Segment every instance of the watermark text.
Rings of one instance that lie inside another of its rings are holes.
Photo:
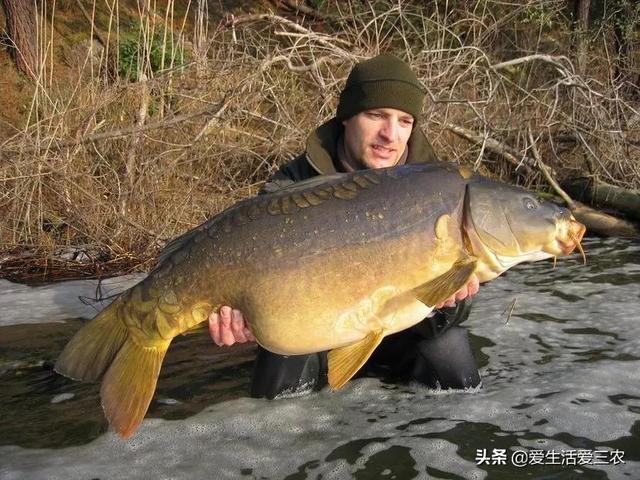
[[[494,448],[492,449],[477,449],[475,460],[477,465],[512,465],[518,467],[538,465],[562,465],[569,466],[592,465],[613,465],[624,464],[624,450],[591,450],[587,449],[549,450],[527,450],[523,449],[511,450]]]

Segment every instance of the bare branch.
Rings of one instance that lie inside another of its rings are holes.
[[[538,166],[549,183],[559,196],[564,200],[568,207],[572,210],[576,209],[576,204],[560,186],[553,177],[548,167],[543,162],[530,129],[528,131],[529,144],[538,165]]]
[[[522,169],[527,173],[531,173],[531,169],[530,166],[533,165],[533,160],[523,155],[520,161],[514,153],[514,149],[492,138],[477,134],[465,128],[451,124],[445,124],[444,126],[446,129],[467,140],[478,145],[482,145],[488,150],[504,158],[517,168],[515,170]]]
[[[207,109],[189,114],[181,115],[157,122],[144,125],[138,125],[90,135],[76,139],[54,142],[48,145],[49,149],[57,150],[69,147],[106,140],[124,137],[141,133],[147,131],[166,128],[178,124],[206,115],[212,115],[213,120],[217,118],[218,112],[212,113],[212,108]],[[32,147],[20,147],[18,150],[24,153],[38,151],[41,147],[37,145]],[[227,104],[223,103],[219,110],[225,109]],[[8,150],[11,148],[5,145],[4,149]]]

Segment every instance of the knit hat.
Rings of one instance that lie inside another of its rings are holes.
[[[421,112],[425,91],[415,74],[406,63],[395,56],[390,54],[382,54],[355,65],[348,77],[344,88],[340,95],[336,117],[340,120],[345,120],[363,111],[378,108],[394,108],[410,114],[417,120]]]

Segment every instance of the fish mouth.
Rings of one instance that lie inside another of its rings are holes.
[[[586,231],[586,227],[572,216],[571,216],[566,220],[558,223],[557,235],[552,250],[557,250],[548,252],[557,255],[570,255],[575,249],[579,250],[586,264],[586,259],[584,251],[582,247],[581,242]]]

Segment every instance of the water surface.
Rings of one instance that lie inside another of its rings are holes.
[[[437,392],[414,384],[392,384],[373,378],[354,379],[343,390],[274,401],[250,399],[247,394],[255,347],[245,346],[224,349],[213,347],[205,336],[179,337],[168,353],[151,409],[137,434],[126,443],[107,430],[99,404],[98,385],[76,383],[52,373],[51,365],[66,342],[94,310],[76,299],[95,291],[95,282],[76,282],[35,288],[0,282],[0,478],[234,478],[339,479],[343,478],[540,479],[640,479],[640,245],[629,241],[589,239],[585,241],[589,264],[583,266],[577,256],[559,261],[555,269],[550,261],[518,266],[480,290],[467,325],[483,380],[483,387],[472,391]],[[524,452],[523,466],[517,466],[512,457],[516,451]],[[120,279],[120,287],[129,286],[134,279]],[[109,287],[118,288],[117,278]]]

